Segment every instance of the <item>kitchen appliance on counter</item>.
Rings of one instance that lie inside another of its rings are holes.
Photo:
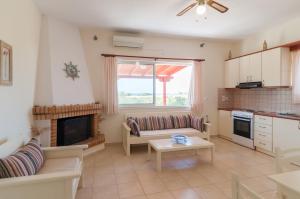
[[[254,113],[250,110],[234,110],[233,112],[232,110],[233,130],[233,142],[252,149],[255,149],[254,142]]]

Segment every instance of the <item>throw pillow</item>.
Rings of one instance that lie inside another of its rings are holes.
[[[0,160],[0,178],[4,178],[17,177],[33,175],[37,173],[41,168],[42,167],[45,160],[44,154],[39,145],[37,140],[36,139],[32,139],[28,144],[21,148],[15,153],[5,158],[1,159]]]
[[[127,118],[127,123],[130,128],[131,128],[131,132],[130,132],[131,134],[139,137],[140,135],[140,129],[138,124],[134,119],[130,118],[128,120]]]

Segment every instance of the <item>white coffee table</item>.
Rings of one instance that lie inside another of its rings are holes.
[[[148,160],[150,160],[151,156],[151,148],[153,148],[156,152],[157,170],[161,172],[161,157],[162,153],[178,151],[190,150],[209,149],[211,150],[211,162],[213,165],[214,158],[214,154],[215,146],[214,144],[199,137],[189,137],[187,143],[185,144],[175,144],[173,143],[171,137],[170,139],[166,139],[150,140],[148,143]]]

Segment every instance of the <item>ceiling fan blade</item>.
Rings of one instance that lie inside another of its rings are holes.
[[[208,2],[207,0],[207,4],[216,10],[222,13],[224,13],[228,11],[229,9],[229,8],[213,0],[209,0]]]
[[[182,16],[183,15],[191,9],[197,5],[197,3],[194,3],[190,5],[177,14],[176,16]]]

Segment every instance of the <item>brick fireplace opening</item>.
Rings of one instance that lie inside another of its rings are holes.
[[[65,146],[75,144],[86,140],[92,137],[92,119],[91,115],[86,115],[88,116],[82,116],[67,118],[65,118],[57,120],[57,146]]]
[[[52,147],[59,146],[63,146],[75,144],[86,144],[90,147],[100,144],[104,143],[105,141],[104,135],[100,133],[99,126],[100,119],[103,108],[101,104],[94,103],[96,104],[71,105],[57,106],[35,106],[33,109],[33,118],[36,120],[50,120],[50,144]]]

